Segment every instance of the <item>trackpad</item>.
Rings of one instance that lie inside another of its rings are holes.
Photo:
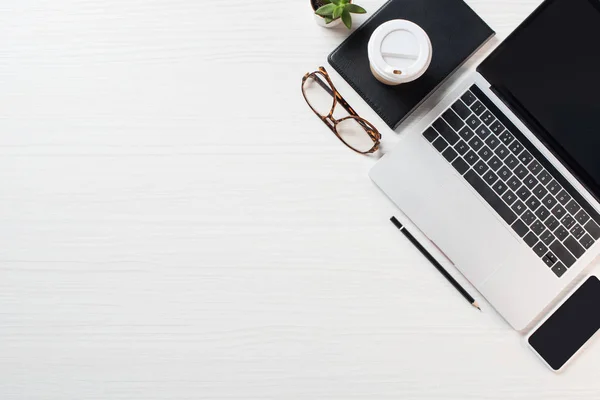
[[[430,168],[421,169],[422,174],[401,173],[396,187],[405,192],[393,197],[397,204],[407,215],[450,259],[474,285],[479,286],[496,271],[508,262],[509,254],[516,249],[518,255],[519,243],[503,224],[505,223],[492,211],[464,181],[446,168],[433,168],[429,163]],[[434,171],[435,177],[424,171]],[[421,152],[421,163],[424,158]]]
[[[462,180],[455,176],[451,176],[444,184],[445,197],[450,209],[455,211],[445,213],[443,219],[444,226],[453,227],[449,230],[451,234],[438,234],[441,247],[446,243],[449,248],[456,248],[455,252],[449,249],[447,253],[454,263],[462,268],[473,283],[478,284],[482,283],[507,261],[512,257],[507,250],[519,245],[510,232],[503,226],[504,222],[495,214],[475,195],[471,191]]]

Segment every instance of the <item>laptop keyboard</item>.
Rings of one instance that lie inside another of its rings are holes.
[[[474,85],[422,134],[433,146],[520,237],[559,279],[600,237],[599,215],[579,196],[574,196],[574,190],[563,178],[557,179],[548,170],[549,162],[540,156],[534,157],[524,144],[526,138],[515,129],[509,130],[484,103],[491,104],[480,89]]]

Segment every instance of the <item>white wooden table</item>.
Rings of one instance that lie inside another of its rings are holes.
[[[0,5],[0,400],[133,399],[317,399],[322,400],[429,399],[484,400],[527,399],[600,399],[600,345],[592,346],[564,375],[554,376],[523,346],[521,337],[475,292],[485,312],[474,311],[387,221],[396,210],[366,177],[376,159],[357,155],[344,148],[308,109],[300,93],[300,77],[320,65],[347,34],[344,29],[328,30],[315,26],[306,0],[217,0],[7,0]],[[541,0],[469,0],[469,4],[504,38]],[[335,84],[357,111],[384,131],[384,150],[389,150],[400,135],[388,130],[338,76],[332,73]],[[496,44],[496,39],[450,81],[440,95],[447,91]],[[433,98],[397,132],[407,129],[439,96]],[[364,0],[360,3],[373,12],[383,0]]]

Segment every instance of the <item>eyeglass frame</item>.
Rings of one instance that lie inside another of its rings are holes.
[[[379,150],[380,146],[381,134],[371,123],[357,114],[354,110],[340,94],[332,82],[327,71],[324,67],[320,66],[318,70],[304,75],[301,87],[304,99],[311,109],[330,129],[342,143],[355,152],[361,154],[372,154]],[[353,118],[366,132],[374,143],[373,147],[367,151],[360,151],[350,145],[342,138],[337,130],[337,125],[342,122]],[[304,87],[306,81],[310,76],[314,76],[314,80],[328,93],[332,96],[333,100],[332,106],[327,116],[322,115],[316,111],[307,98]],[[351,115],[340,119],[333,118],[333,114],[338,103]],[[320,79],[316,75],[322,76],[328,83],[329,87]]]

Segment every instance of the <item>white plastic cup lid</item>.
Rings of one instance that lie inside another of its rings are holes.
[[[428,35],[421,27],[414,23],[406,20],[391,20],[379,26],[373,33],[368,44],[368,56],[373,72],[388,81],[399,84],[412,81],[423,75],[431,63],[432,53],[432,46]]]

